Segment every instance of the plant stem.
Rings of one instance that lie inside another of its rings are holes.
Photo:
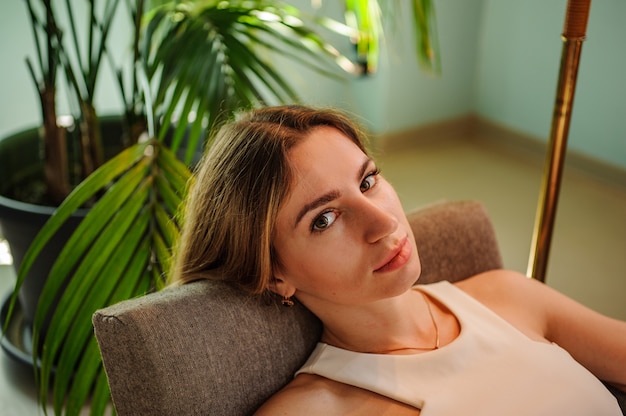
[[[45,86],[40,93],[40,100],[42,105],[44,146],[46,156],[44,166],[45,174],[46,192],[53,202],[60,203],[68,195],[70,190],[67,157],[66,133],[64,128],[58,126],[56,119],[56,110],[55,106],[56,92],[54,86]]]
[[[80,123],[81,151],[83,166],[83,174],[85,178],[89,175],[102,164],[104,160],[103,151],[99,122],[94,105],[81,101],[81,108],[82,118]]]

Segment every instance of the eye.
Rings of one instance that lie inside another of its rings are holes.
[[[361,192],[365,192],[372,188],[372,187],[376,185],[377,177],[380,173],[379,169],[369,173],[363,180],[360,185],[360,188]]]
[[[321,232],[325,230],[333,224],[337,217],[336,213],[332,211],[328,211],[321,214],[314,219],[311,226],[311,231],[317,232]]]

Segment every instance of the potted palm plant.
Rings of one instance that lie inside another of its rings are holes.
[[[50,199],[54,214],[47,220],[20,261],[15,289],[7,306],[6,330],[22,289],[31,278],[29,274],[49,242],[63,232],[68,235],[42,286],[32,320],[32,357],[42,405],[46,406],[50,389],[55,413],[77,414],[89,398],[93,414],[103,414],[109,402],[108,386],[95,340],[92,335],[90,318],[95,309],[163,287],[169,266],[170,251],[178,235],[179,224],[176,214],[184,196],[196,155],[210,144],[208,132],[240,109],[270,103],[299,101],[286,76],[269,64],[271,54],[279,54],[328,76],[341,77],[353,64],[318,34],[322,24],[355,38],[359,49],[365,51],[368,71],[374,67],[381,15],[375,2],[346,1],[351,26],[324,18],[307,19],[299,9],[271,0],[203,1],[171,1],[148,9],[142,0],[108,0],[99,10],[93,0],[89,4],[87,53],[81,54],[81,35],[73,13],[73,1],[66,0],[67,26],[62,28],[51,0],[26,0],[38,49],[39,71],[29,64],[41,98],[44,146],[47,162],[41,172],[52,173],[43,193]],[[134,33],[127,74],[114,63],[125,111],[118,119],[117,132],[103,134],[104,119],[95,111],[93,96],[103,61],[111,61],[107,40],[113,20],[124,3],[128,8]],[[76,110],[71,123],[59,124],[54,98],[58,73],[62,73],[70,87]],[[69,231],[63,231],[76,213],[80,215]],[[429,13],[430,2],[414,3]],[[111,138],[112,145],[100,144],[103,136]],[[416,14],[417,28],[430,21],[417,19]],[[39,146],[31,137],[28,147]],[[76,139],[76,146],[68,145],[68,139]]]

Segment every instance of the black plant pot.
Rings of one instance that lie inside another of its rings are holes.
[[[15,270],[17,272],[30,245],[41,228],[53,213],[56,207],[23,202],[7,196],[14,187],[32,180],[43,180],[43,163],[41,157],[41,142],[38,129],[29,129],[7,137],[0,139],[0,231],[9,244]],[[87,208],[76,212],[49,241],[33,264],[23,283],[19,293],[14,322],[16,328],[9,328],[2,345],[13,357],[23,361],[33,362],[31,358],[32,345],[28,345],[30,338],[30,330],[34,318],[39,297],[51,268],[65,243],[88,212]],[[102,120],[102,129],[105,140],[105,155],[109,157],[121,150],[122,130],[119,117]],[[2,308],[2,322],[5,316],[8,298]]]

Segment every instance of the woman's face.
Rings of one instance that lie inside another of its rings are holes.
[[[420,275],[420,264],[414,238],[398,197],[391,185],[379,174],[374,162],[349,139],[337,130],[329,127],[317,127],[304,140],[289,151],[288,156],[295,176],[289,195],[279,210],[273,244],[280,262],[275,271],[276,285],[273,289],[281,295],[295,296],[306,306],[315,311],[317,307],[327,307],[331,305],[355,305],[367,303],[398,295],[409,289]]]

